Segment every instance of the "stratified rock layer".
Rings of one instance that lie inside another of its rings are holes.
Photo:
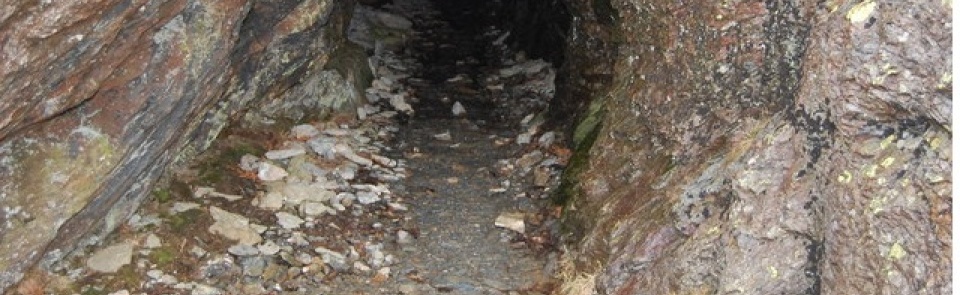
[[[615,0],[573,4],[594,9],[573,23],[579,30],[611,33],[570,35],[572,59],[590,55],[587,44],[615,43],[618,52],[609,89],[598,94],[573,138],[581,144],[565,177],[566,223],[577,243],[576,268],[586,279],[596,274],[596,290],[604,294],[949,294],[951,233],[950,130],[951,83],[950,3],[933,1],[684,1]],[[604,19],[602,8],[608,4],[613,13]]]
[[[231,117],[257,105],[276,106],[275,100],[282,98],[285,103],[311,106],[319,112],[340,108],[350,110],[359,96],[354,72],[323,69],[334,57],[330,54],[344,46],[343,37],[353,2],[322,0],[248,1],[143,0],[127,1],[105,0],[101,1],[34,1],[0,5],[0,105],[0,200],[2,228],[0,232],[0,291],[20,279],[22,272],[48,252],[46,262],[55,261],[84,242],[92,241],[115,228],[140,204],[162,171],[170,165],[189,158],[206,148]],[[339,69],[365,69],[365,59],[339,61]],[[304,80],[310,81],[306,86],[296,87]],[[292,87],[299,91],[285,94]]]

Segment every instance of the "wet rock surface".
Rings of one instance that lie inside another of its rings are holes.
[[[463,48],[479,48],[498,32],[493,27],[487,36],[468,36],[447,25],[427,1],[409,0],[377,7],[357,6],[360,13],[384,22],[351,34],[374,34],[377,25],[403,28],[411,39],[385,47],[378,45],[386,36],[351,36],[373,45],[370,63],[373,81],[364,93],[367,103],[357,105],[355,114],[340,114],[323,119],[285,123],[262,112],[246,115],[243,121],[229,128],[198,160],[171,175],[167,186],[155,190],[151,201],[137,211],[106,244],[91,247],[46,271],[32,274],[17,289],[22,293],[39,288],[45,293],[66,294],[548,294],[555,285],[553,277],[557,261],[556,214],[547,197],[555,188],[569,155],[563,141],[534,118],[552,98],[554,71],[549,63],[503,55],[484,56]],[[493,105],[512,106],[495,111]],[[278,113],[298,113],[277,108]]]

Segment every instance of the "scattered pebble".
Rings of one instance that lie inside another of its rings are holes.
[[[408,232],[404,230],[398,230],[397,233],[397,243],[402,244],[409,244],[413,242],[413,238],[411,234]]]
[[[451,141],[452,139],[452,137],[449,131],[446,132],[434,135],[434,137],[435,139],[443,141]]]
[[[466,114],[466,111],[463,105],[458,101],[456,102],[455,102],[452,108],[452,114],[457,117],[462,116]]]

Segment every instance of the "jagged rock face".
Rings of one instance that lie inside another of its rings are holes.
[[[581,18],[578,25],[611,35],[594,37],[615,44],[618,51],[609,90],[599,93],[574,139],[582,143],[565,178],[569,197],[565,222],[578,240],[577,269],[594,280],[601,294],[945,294],[950,292],[951,205],[950,160],[951,135],[949,114],[951,105],[950,40],[950,3],[934,1],[676,1],[610,0],[612,31],[600,15],[607,1],[572,1],[574,6],[593,8],[594,18]]]
[[[203,150],[231,117],[257,105],[269,105],[275,99],[298,100],[283,93],[308,78],[334,76],[323,70],[334,51],[343,45],[343,35],[352,5],[350,1],[315,0],[249,1],[142,0],[134,1],[17,1],[0,5],[0,115],[0,200],[2,228],[0,232],[0,291],[20,278],[23,271],[47,253],[45,263],[57,260],[76,247],[114,229],[141,203],[160,173],[172,163],[186,159]],[[350,109],[350,102],[321,100],[325,104]],[[353,82],[352,78],[340,76],[340,81]],[[326,85],[315,80],[311,85]],[[306,90],[294,93],[318,93]]]

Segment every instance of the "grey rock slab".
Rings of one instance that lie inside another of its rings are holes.
[[[398,230],[397,233],[397,243],[400,244],[409,244],[413,242],[414,241],[413,237],[408,231],[402,230]]]
[[[358,202],[363,205],[367,205],[380,201],[380,197],[376,194],[372,192],[365,191],[361,191],[356,194],[357,202]]]
[[[334,147],[337,141],[335,138],[325,137],[318,137],[312,139],[307,142],[307,145],[317,154],[326,159],[333,159],[336,154]]]
[[[228,201],[235,201],[239,200],[243,198],[242,196],[222,193],[216,191],[214,188],[210,187],[201,186],[194,189],[194,198],[202,198],[209,197],[222,198]]]
[[[301,124],[303,125],[298,125],[291,128],[290,132],[292,137],[300,139],[312,138],[320,134],[320,132],[317,128],[312,125],[306,124]]]
[[[540,150],[536,150],[529,153],[525,154],[519,159],[516,162],[517,166],[525,173],[535,165],[539,162],[543,160],[544,156],[543,152],[539,151]]]
[[[286,212],[279,212],[275,213],[276,218],[277,216],[278,221],[277,221],[280,226],[285,229],[292,229],[299,228],[304,222],[304,220],[297,216]]]
[[[114,273],[124,266],[131,263],[133,252],[133,244],[129,242],[121,242],[99,250],[87,259],[86,264],[87,268],[102,273]]]
[[[252,172],[257,170],[261,161],[259,157],[252,155],[248,154],[244,154],[240,160],[239,167],[244,171]]]
[[[383,167],[392,168],[397,166],[398,165],[398,161],[384,156],[378,155],[371,155],[370,157],[372,161],[379,165]]]
[[[466,114],[466,110],[464,106],[458,101],[457,100],[452,107],[451,111],[454,116],[462,116]]]
[[[374,193],[378,195],[389,194],[390,192],[389,188],[382,184],[373,185],[371,184],[355,184],[350,186],[358,191],[363,191],[370,192]]]
[[[316,247],[314,250],[323,260],[326,264],[330,266],[336,270],[341,271],[349,270],[347,262],[347,257],[341,253],[328,249],[324,247]]]
[[[373,161],[367,158],[360,156],[354,152],[352,148],[345,144],[336,144],[334,147],[336,152],[341,155],[345,158],[359,165],[364,166],[371,166],[373,163]]]
[[[451,141],[452,139],[452,137],[449,131],[447,131],[445,132],[433,135],[434,138],[441,141]]]
[[[552,131],[548,131],[541,135],[539,139],[538,140],[538,144],[543,148],[548,148],[555,142],[556,138],[556,133]]]
[[[271,256],[277,254],[280,250],[280,246],[273,242],[268,240],[261,244],[262,245],[257,246],[257,248],[262,255]]]
[[[326,189],[324,184],[316,183],[307,184],[301,183],[291,183],[283,187],[282,191],[285,197],[285,203],[296,206],[305,202],[312,202],[319,203],[328,201],[337,193]]]
[[[523,234],[525,231],[524,213],[512,212],[510,213],[502,213],[495,219],[494,224],[495,226],[505,228]]]
[[[221,289],[211,286],[203,284],[194,283],[193,287],[191,291],[191,295],[217,295],[226,294]]]
[[[156,280],[160,279],[164,273],[162,270],[154,269],[147,271],[146,274],[149,278]]]
[[[327,214],[335,215],[337,211],[334,209],[321,203],[315,202],[304,202],[300,208],[300,213],[304,215],[313,217],[322,215]]]
[[[389,208],[396,211],[407,211],[409,210],[407,206],[399,203],[393,202],[389,202],[388,205]]]
[[[257,175],[260,180],[265,181],[276,181],[281,180],[289,175],[287,171],[277,166],[267,162],[261,162],[259,166]]]
[[[151,249],[157,248],[161,246],[162,246],[162,242],[160,238],[156,235],[150,232],[144,240],[143,245],[144,248]]]
[[[516,139],[516,143],[522,145],[528,144],[531,142],[532,138],[532,134],[528,133],[523,133],[518,135]]]
[[[355,272],[362,273],[366,274],[372,271],[372,268],[364,263],[360,261],[355,261],[353,264],[353,269]]]
[[[243,269],[243,274],[247,276],[257,277],[263,274],[268,264],[268,258],[261,256],[252,256],[241,259],[240,264]]]
[[[242,244],[238,244],[231,246],[227,249],[228,253],[238,256],[253,256],[261,253],[260,251],[252,245]]]
[[[551,175],[551,170],[547,167],[539,167],[534,170],[534,176],[533,183],[535,187],[546,187],[549,182]]]
[[[389,267],[382,267],[377,270],[377,274],[385,278],[389,278],[391,274],[391,268]]]
[[[414,111],[413,107],[408,103],[406,101],[404,95],[392,95],[389,101],[390,105],[396,110],[403,113],[412,114]]]
[[[194,245],[189,251],[193,256],[197,258],[201,258],[207,255],[208,252],[204,249],[203,248],[196,245]]]
[[[254,245],[262,241],[259,231],[254,229],[248,219],[240,215],[232,213],[214,206],[210,206],[210,212],[212,217],[216,222],[207,229],[211,233],[220,235],[243,244]]]
[[[195,203],[191,202],[175,202],[171,207],[169,211],[169,212],[173,214],[177,214],[191,210],[196,209],[200,207],[200,204]]]
[[[352,165],[343,165],[337,168],[334,172],[336,174],[343,180],[352,180],[356,178],[358,167],[354,164]]]
[[[264,156],[268,159],[273,160],[281,160],[291,158],[297,156],[306,154],[306,150],[300,146],[295,148],[273,150],[266,152]]]
[[[162,270],[155,269],[147,271],[147,275],[153,282],[161,284],[172,285],[178,283],[178,279],[170,274],[165,274]]]
[[[402,295],[411,295],[428,294],[432,294],[428,290],[432,288],[428,285],[416,284],[411,284],[407,284],[399,285],[398,290]]]
[[[209,260],[206,261],[199,271],[199,275],[203,278],[225,278],[233,276],[240,273],[241,270],[239,266],[235,264],[234,260],[231,256],[223,254],[224,255],[218,255]]]
[[[350,135],[353,132],[349,129],[341,128],[329,128],[322,131],[326,135],[337,137],[341,137]]]
[[[371,20],[376,22],[381,25],[389,28],[401,30],[410,30],[414,24],[411,21],[404,17],[399,15],[383,11],[376,11],[371,15],[373,16]]]
[[[152,226],[150,225],[156,226],[161,224],[164,222],[157,216],[152,214],[144,215],[135,214],[128,219],[127,224],[136,229],[141,229],[147,226]]]
[[[257,203],[255,205],[260,208],[273,211],[279,210],[283,206],[285,197],[281,192],[273,191],[269,191],[259,198]]]

